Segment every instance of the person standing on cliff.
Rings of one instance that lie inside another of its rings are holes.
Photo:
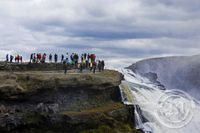
[[[101,63],[102,67],[102,71],[104,71],[105,63],[103,59]]]
[[[58,57],[57,53],[56,55],[55,53],[54,58],[55,63],[57,63]]]
[[[92,62],[92,66],[93,72],[95,75],[96,69],[96,62],[94,62],[96,61]]]
[[[72,65],[74,61],[74,54],[73,52],[70,56],[71,61]]]
[[[78,64],[79,57],[77,53],[74,54],[74,58],[75,68],[76,66],[77,68]]]
[[[36,63],[42,62],[41,61],[41,57],[42,59],[41,53],[38,53],[37,55],[37,59]]]
[[[6,62],[10,61],[9,60],[9,54],[7,54],[6,57]]]
[[[86,62],[87,58],[87,54],[85,52],[83,55],[83,62],[85,60]]]
[[[82,53],[81,57],[81,61],[82,63],[84,59],[84,55]]]
[[[50,54],[49,57],[49,61],[51,64],[52,60],[52,54]]]
[[[19,63],[20,57],[18,53],[16,57],[15,55],[15,62]]]
[[[97,67],[98,66],[99,73],[100,71],[101,73],[102,67],[102,63],[99,59],[98,63]]]
[[[69,55],[70,54],[66,53],[66,57],[65,60],[66,58],[66,63],[69,64]]]
[[[33,53],[31,53],[30,58],[30,64],[33,60]]]
[[[33,63],[37,62],[36,61],[36,53],[33,53]]]
[[[23,57],[21,56],[19,56],[19,60],[22,64],[23,61]]]
[[[42,56],[42,63],[45,63],[46,59],[46,54],[45,52]]]
[[[67,66],[68,68],[67,63],[66,61],[65,61],[63,61],[64,71],[65,76],[67,72]]]
[[[90,57],[90,54],[88,52],[87,56],[87,60],[89,64]]]
[[[62,53],[61,58],[61,62],[64,62],[64,55]]]
[[[12,55],[10,55],[10,63],[14,62],[13,61],[14,56]]]
[[[83,68],[83,62],[81,62],[80,65],[80,71],[82,74]]]

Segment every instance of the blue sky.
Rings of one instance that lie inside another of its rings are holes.
[[[123,67],[141,59],[161,56],[182,55],[189,55],[200,54],[200,4],[199,0],[80,0],[0,0],[0,58],[3,59],[6,53],[10,53],[15,54],[19,53],[27,58],[31,52],[37,52],[56,53],[76,52],[80,53],[85,52],[97,53],[98,57],[106,60],[109,67]]]

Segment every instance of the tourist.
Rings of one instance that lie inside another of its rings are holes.
[[[69,56],[67,52],[66,54],[66,62],[68,65],[69,61]]]
[[[36,63],[36,53],[34,53],[33,56],[33,62]]]
[[[15,62],[18,62],[19,64],[19,55],[15,56]]]
[[[73,52],[70,56],[71,64],[74,65],[74,54]]]
[[[53,55],[49,54],[49,59],[48,57],[50,63],[52,60],[52,56]]]
[[[42,57],[42,63],[45,63],[46,59],[46,53],[44,53]]]
[[[82,74],[83,68],[83,64],[82,62],[78,65],[80,65],[79,68],[80,66],[80,71]]]
[[[91,60],[91,62],[95,62],[96,55],[95,54],[91,54],[90,56]]]
[[[89,64],[88,60],[86,60],[86,64],[85,65],[86,69],[88,69]]]
[[[84,55],[82,53],[81,57],[81,61],[82,63],[84,59]]]
[[[66,76],[67,70],[67,62],[65,61],[63,61],[64,69],[64,73]]]
[[[70,54],[66,53],[66,58],[65,58],[68,63],[69,61],[69,55]]]
[[[43,54],[39,53],[37,55],[37,63],[42,61],[42,55]]]
[[[38,62],[39,58],[39,54],[37,52],[36,57],[36,64]]]
[[[91,61],[89,64],[90,71],[92,71],[93,67],[93,63]]]
[[[57,53],[56,55],[55,53],[54,58],[55,63],[57,63],[58,57]]]
[[[86,68],[86,59],[84,57],[82,64],[83,62],[83,68]]]
[[[102,71],[104,71],[105,63],[103,59],[101,63],[102,67]]]
[[[33,62],[33,53],[31,53],[30,59],[30,63]]]
[[[22,58],[23,60],[22,56],[19,56],[19,61],[17,61],[22,63]]]
[[[95,75],[96,69],[96,62],[93,62],[92,65],[93,72]]]
[[[99,59],[98,63],[97,67],[98,66],[99,73],[100,71],[101,73],[102,67],[102,63]]]
[[[90,54],[88,52],[87,56],[87,60],[89,64],[90,57]]]
[[[74,57],[74,61],[76,68],[78,66],[78,62],[79,58],[78,54],[75,53],[73,59]]]
[[[61,62],[65,61],[64,60],[64,55],[62,53],[61,58]]]
[[[86,61],[87,55],[87,53],[84,53],[84,58]]]
[[[6,57],[6,62],[10,61],[9,60],[9,54],[7,54]]]
[[[14,62],[13,61],[14,56],[12,55],[10,55],[10,63]]]

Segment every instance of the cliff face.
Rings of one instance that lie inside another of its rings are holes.
[[[27,95],[31,95],[31,97],[27,97],[27,99],[29,99],[33,96],[37,96],[43,94],[45,92],[49,93],[53,92],[57,92],[57,90],[68,91],[72,90],[72,92],[79,90],[90,91],[91,93],[94,89],[96,91],[101,91],[101,92],[109,90],[110,88],[114,88],[118,86],[119,85],[121,81],[122,75],[117,72],[113,71],[106,71],[101,73],[95,74],[90,73],[90,74],[84,73],[86,74],[74,73],[70,73],[66,75],[65,76],[62,72],[56,71],[45,72],[39,71],[36,71],[32,72],[1,72],[0,77],[0,95],[1,95],[0,99],[22,99],[26,98]],[[34,100],[38,100],[36,99],[31,99]]]
[[[45,71],[49,70],[47,71],[59,70],[63,70],[63,63],[14,63],[4,62],[0,62],[0,71],[3,71],[1,70],[6,71],[4,70],[9,71]],[[69,69],[72,69],[73,67],[74,66],[69,66]]]
[[[199,93],[200,85],[200,81],[199,83],[200,77],[200,55],[195,55],[197,56],[180,56],[174,57],[156,58],[144,60],[138,62],[134,64],[127,68],[131,69],[139,74],[148,78],[152,81],[154,82],[158,82],[165,86],[165,88],[170,89],[179,89],[187,92],[194,97],[198,99],[200,99]]]
[[[95,74],[89,73],[69,73],[64,76],[63,72],[55,71],[50,71],[46,72],[38,71],[15,72],[1,71],[0,74],[0,132],[13,132],[17,133],[30,132],[68,132],[72,133],[81,132],[120,132],[124,133],[129,132],[133,129],[131,125],[133,121],[132,111],[132,107],[127,107],[121,103],[119,88],[118,87],[123,77],[121,74],[115,71],[107,70],[103,72]]]

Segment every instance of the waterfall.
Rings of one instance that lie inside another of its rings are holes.
[[[135,105],[134,106],[134,111],[135,121],[135,125],[136,129],[143,129],[142,115],[139,110],[139,106]]]
[[[135,118],[135,124],[137,129],[142,129],[146,133],[189,133],[187,132],[196,133],[200,133],[200,107],[197,100],[194,99],[186,93],[178,90],[166,90],[160,89],[160,87],[152,83],[147,79],[137,74],[130,70],[126,69],[119,70],[124,76],[125,79],[120,86],[122,97],[124,104],[133,105],[135,108],[134,114]],[[145,117],[146,121],[143,120]]]

